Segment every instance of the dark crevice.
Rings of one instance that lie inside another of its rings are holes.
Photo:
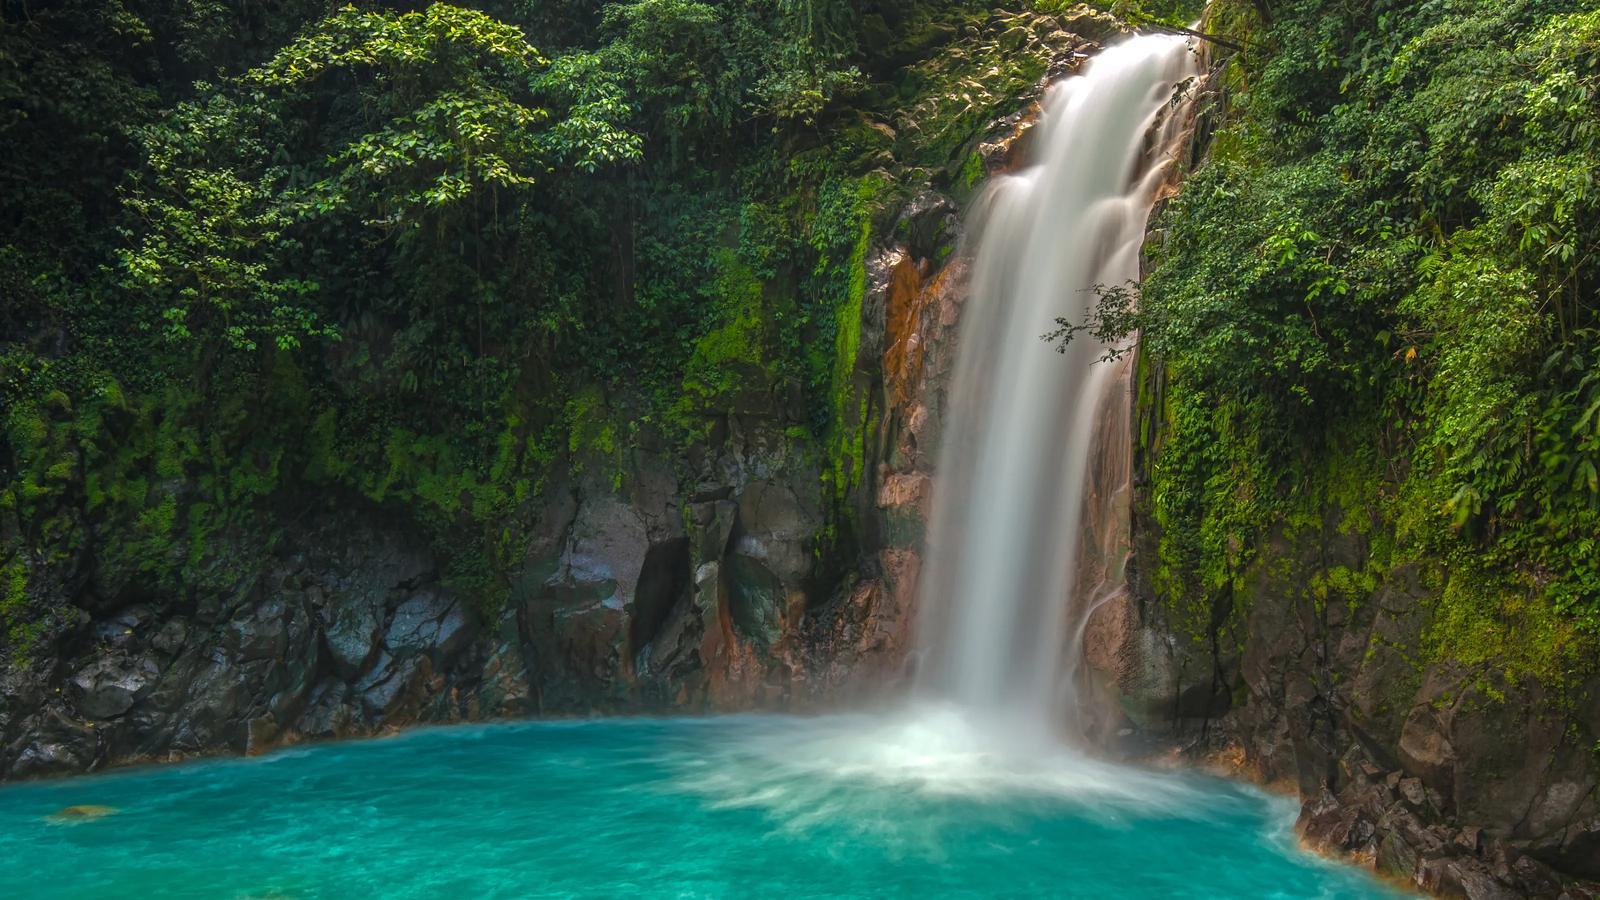
[[[656,638],[678,604],[688,600],[692,578],[689,538],[683,537],[652,545],[646,554],[636,587],[629,626],[629,642],[630,656],[636,656]]]

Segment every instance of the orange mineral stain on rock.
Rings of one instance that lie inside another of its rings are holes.
[[[884,354],[884,373],[892,403],[899,408],[906,405],[920,368],[922,353],[922,341],[918,331],[922,302],[922,278],[918,267],[909,254],[901,254],[901,259],[891,268],[886,315],[887,330]]]

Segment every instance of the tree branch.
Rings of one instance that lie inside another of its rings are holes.
[[[1170,25],[1136,15],[1128,16],[1138,28],[1187,36],[1209,42],[1233,51],[1243,53],[1248,51],[1247,45],[1215,35],[1209,34],[1191,28]]]

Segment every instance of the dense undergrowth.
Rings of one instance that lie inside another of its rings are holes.
[[[77,614],[63,603],[145,598],[172,602],[227,585],[308,514],[338,502],[379,503],[433,536],[452,581],[492,608],[506,592],[533,499],[571,472],[623,491],[639,448],[676,458],[718,440],[730,415],[760,418],[815,460],[838,497],[861,475],[863,422],[847,398],[869,247],[910,189],[925,181],[960,189],[977,132],[1041,77],[1047,60],[1018,51],[1018,30],[1053,30],[1064,3],[996,9],[959,0],[526,2],[330,4],[309,0],[240,4],[190,0],[4,0],[0,56],[0,374],[0,647],[25,664],[39,638]]]
[[[1317,588],[1339,602],[1360,598],[1396,566],[1414,565],[1437,598],[1424,648],[1431,658],[1557,680],[1591,670],[1600,633],[1600,458],[1600,209],[1600,9],[1579,0],[1426,0],[1422,2],[1294,0],[1270,4],[1216,3],[1209,24],[1248,49],[1228,59],[1209,116],[1220,122],[1209,155],[1159,221],[1143,291],[1108,290],[1086,327],[1142,331],[1146,366],[1165,369],[1164,426],[1149,496],[1162,533],[1158,586],[1205,619],[1216,599],[1243,588],[1273,534],[1334,527],[1370,536],[1370,556],[1362,571],[1337,570]]]

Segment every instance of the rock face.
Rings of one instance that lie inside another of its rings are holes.
[[[728,483],[684,494],[673,479],[641,471],[627,497],[585,483],[551,491],[510,600],[493,620],[468,598],[445,586],[431,550],[373,508],[348,507],[304,529],[221,592],[170,598],[146,598],[98,618],[85,611],[50,660],[28,672],[7,672],[0,723],[0,772],[13,779],[79,771],[119,762],[221,752],[250,753],[293,740],[363,734],[411,723],[675,706],[695,710],[788,698],[791,673],[784,659],[815,588],[814,542],[824,523],[817,472],[800,462],[768,452],[737,462]]]
[[[1175,747],[1192,760],[1224,764],[1237,773],[1297,791],[1303,802],[1298,828],[1310,845],[1360,860],[1380,873],[1433,893],[1466,897],[1599,896],[1600,766],[1600,679],[1554,688],[1530,679],[1514,681],[1420,660],[1433,597],[1412,566],[1397,566],[1371,584],[1330,575],[1365,570],[1370,540],[1333,509],[1319,526],[1272,534],[1241,589],[1220,591],[1205,610],[1176,611],[1150,586],[1158,530],[1135,503],[1134,593],[1096,615],[1104,644],[1092,658],[1110,698],[1116,727],[1148,750]]]

